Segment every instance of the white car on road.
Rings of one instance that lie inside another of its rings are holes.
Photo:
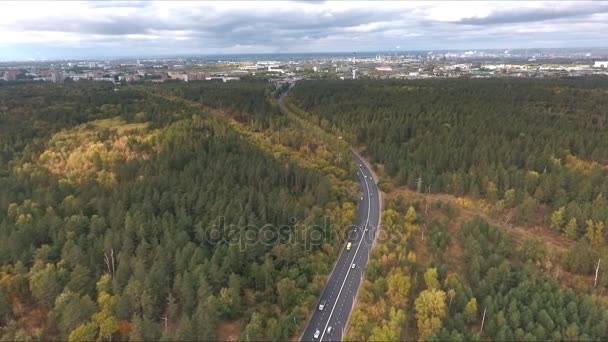
[[[326,300],[323,300],[319,305],[319,311],[323,311],[325,308],[326,304]]]

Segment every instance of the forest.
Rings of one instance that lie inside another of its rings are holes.
[[[562,289],[556,281],[537,275],[531,265],[536,261],[533,254],[522,253],[520,249],[515,248],[514,241],[498,228],[480,219],[475,219],[462,225],[459,238],[464,246],[464,262],[469,265],[465,275],[446,274],[442,290],[449,294],[452,311],[439,331],[435,330],[436,340],[467,340],[472,336],[462,332],[469,326],[475,333],[479,323],[479,334],[492,340],[603,340],[608,334],[608,312],[605,308],[606,302],[600,298],[578,294],[570,289]],[[485,314],[485,320],[483,328],[478,317]]]
[[[601,263],[608,257],[607,233],[604,228],[608,221],[608,166],[606,122],[608,118],[608,79],[590,77],[571,79],[504,79],[300,81],[285,101],[302,118],[359,146],[374,163],[382,177],[380,185],[389,198],[383,217],[383,230],[393,239],[379,244],[374,250],[347,335],[347,340],[574,340],[604,340],[608,335],[607,276]],[[501,226],[488,223],[487,218]]]
[[[0,83],[0,340],[285,340],[297,338],[317,300],[341,246],[338,237],[354,221],[358,187],[349,147],[356,146],[375,164],[385,196],[381,230],[391,238],[378,241],[373,249],[345,340],[605,340],[608,336],[608,278],[597,262],[608,258],[608,186],[607,79],[590,77],[574,79],[491,79],[300,81],[285,99],[287,111],[280,111],[275,98],[280,91],[264,78],[245,78],[238,82],[144,83],[125,86],[83,81],[62,84]],[[296,238],[310,234],[311,225],[329,239],[315,242],[292,243]],[[258,239],[267,230],[274,233],[270,239]]]
[[[608,216],[608,132],[606,128],[608,117],[608,79],[588,77],[567,79],[475,79],[417,80],[302,81],[290,92],[289,103],[302,109],[307,119],[330,131],[338,131],[354,144],[362,146],[368,155],[386,174],[383,184],[386,191],[401,185],[420,192],[446,193],[482,200],[493,215],[518,225],[550,227],[557,233],[590,246],[592,256],[587,253],[584,267],[572,267],[583,263],[576,260],[568,262],[570,270],[591,275],[598,258],[608,255],[606,247]]]
[[[546,275],[539,271],[539,264],[546,260],[546,250],[540,242],[534,239],[517,242],[501,228],[490,224],[480,217],[466,218],[459,208],[443,201],[428,202],[424,199],[405,198],[399,195],[388,200],[387,207],[383,213],[383,228],[390,238],[380,240],[367,267],[364,285],[358,295],[358,302],[353,313],[346,340],[394,341],[399,340],[466,341],[605,340],[608,335],[608,302],[605,297],[574,290],[564,286],[552,276]]]
[[[116,90],[113,85],[86,81],[62,84],[0,84],[0,340],[209,340],[224,338],[221,326],[235,321],[242,335],[234,338],[285,340],[298,334],[322,286],[339,246],[330,245],[331,238],[314,244],[288,243],[291,236],[307,233],[304,227],[314,225],[330,236],[355,216],[349,193],[353,184],[348,160],[336,161],[331,146],[315,142],[311,132],[280,140],[274,134],[300,129],[277,110],[270,95],[274,89],[265,79],[226,83],[122,87]],[[258,235],[264,226],[277,234],[268,241],[243,235],[244,229]]]

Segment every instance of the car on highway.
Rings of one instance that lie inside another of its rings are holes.
[[[346,248],[347,251],[350,251],[352,247],[352,243],[350,242],[348,242]]]
[[[333,329],[330,325],[327,329],[327,334],[331,334],[331,333]]]
[[[354,263],[351,265],[351,269],[354,269],[356,266]]]
[[[327,302],[326,300],[322,300],[320,304],[319,305],[319,311],[323,311],[325,309]]]
[[[319,338],[320,334],[320,331],[317,329],[314,334],[315,335],[313,335],[315,339]]]

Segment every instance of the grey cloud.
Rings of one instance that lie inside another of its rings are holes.
[[[78,29],[71,32],[77,32],[85,33],[116,36],[117,35],[144,34],[149,32],[151,25],[145,22],[139,21],[116,19],[111,20],[113,21],[105,22],[85,22],[73,25]],[[155,28],[158,29],[163,29],[163,26],[157,24]]]
[[[144,9],[130,16],[109,15],[101,18],[88,18],[84,17],[66,18],[61,20],[35,21],[23,21],[18,24],[17,29],[27,31],[47,31],[116,36],[117,35],[142,34],[151,33],[157,31],[190,31],[194,32],[192,36],[209,38],[216,37],[240,41],[266,41],[270,39],[315,37],[322,38],[334,32],[361,25],[398,18],[401,14],[387,11],[371,11],[356,9],[346,10],[342,12],[320,15],[316,12],[299,12],[293,9],[282,10],[277,13],[269,11],[242,10],[234,11],[228,13],[218,12],[208,7],[202,7],[199,13],[182,13],[178,11],[168,18],[160,20]],[[132,3],[119,3],[126,6]],[[114,3],[107,3],[108,8]]]
[[[273,30],[291,31],[295,32],[329,30],[351,27],[399,17],[398,13],[386,11],[368,11],[356,9],[351,9],[343,12],[320,16],[316,13],[299,12],[295,10],[284,10],[278,13],[272,12],[257,12],[249,10],[241,10],[228,13],[209,13],[186,15],[183,23],[201,24],[198,30],[222,33],[242,30],[245,27],[255,27],[259,29],[259,34],[273,33]]]
[[[353,36],[361,33],[353,32],[346,32],[347,29],[384,20],[392,20],[400,18],[402,14],[383,10],[371,11],[355,9],[321,15],[316,12],[299,12],[293,9],[288,9],[277,12],[266,11],[238,10],[227,13],[219,12],[207,7],[203,7],[196,13],[183,13],[177,12],[165,19],[159,20],[144,9],[130,17],[111,15],[101,18],[72,18],[55,21],[24,21],[18,24],[20,30],[66,32],[114,37],[123,35],[164,33],[169,34],[173,31],[189,31],[185,36],[196,42],[202,41],[216,45],[253,44],[263,45],[272,44],[279,46],[296,42],[324,39],[334,35]]]
[[[316,3],[306,6],[291,6],[287,4],[279,10],[249,6],[228,11],[205,3],[196,3],[188,8],[172,7],[166,16],[159,17],[154,6],[139,2],[101,2],[90,2],[94,14],[99,6],[99,16],[74,16],[33,21],[21,20],[10,28],[19,31],[37,31],[66,32],[87,37],[77,44],[54,42],[48,46],[60,46],[66,50],[85,47],[105,53],[136,53],[205,53],[251,51],[270,52],[335,51],[352,51],[389,49],[398,45],[405,49],[450,49],[454,48],[529,47],[534,44],[573,46],[578,44],[605,45],[605,33],[608,29],[607,13],[608,3],[584,3],[552,5],[541,10],[517,9],[500,9],[483,18],[468,18],[454,22],[423,19],[437,6],[427,4],[410,10],[395,10],[369,4],[369,9],[343,7],[338,11],[319,12],[315,7]],[[522,27],[539,29],[524,36],[513,33]],[[135,39],[129,36],[135,34],[145,35],[147,39]],[[590,26],[586,23],[590,17],[596,22]]]
[[[579,3],[573,6],[561,7],[562,8],[554,7],[538,9],[525,9],[499,10],[485,17],[473,17],[462,19],[457,23],[473,25],[487,25],[500,24],[517,23],[536,22],[550,20],[583,16],[599,13],[604,13],[608,12],[608,4],[595,2],[591,4]]]
[[[172,26],[157,21],[155,22],[145,19],[140,19],[121,17],[109,17],[102,20],[97,18],[93,19],[79,18],[62,19],[61,21],[47,21],[43,22],[35,21],[26,21],[20,22],[17,26],[18,29],[26,31],[40,31],[63,32],[86,34],[109,35],[113,36],[116,35],[141,34],[147,33],[151,29],[163,30],[164,29],[172,29]]]

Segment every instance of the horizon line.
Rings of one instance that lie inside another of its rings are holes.
[[[248,52],[240,53],[236,52],[226,53],[195,53],[173,54],[131,55],[100,56],[52,58],[46,57],[23,59],[4,59],[0,57],[0,63],[25,62],[44,62],[63,61],[86,60],[98,60],[102,59],[107,60],[140,59],[156,59],[160,58],[167,59],[173,59],[199,57],[234,56],[278,55],[337,55],[366,54],[393,53],[432,52],[442,53],[472,51],[498,51],[503,50],[511,52],[517,51],[536,50],[569,50],[574,51],[600,49],[605,49],[608,55],[608,46],[601,47],[596,45],[595,47],[540,47],[518,48],[508,48],[504,47],[498,48],[464,48],[452,49],[448,48],[444,49],[388,49],[372,51],[330,51],[322,52],[318,51],[314,52]]]

